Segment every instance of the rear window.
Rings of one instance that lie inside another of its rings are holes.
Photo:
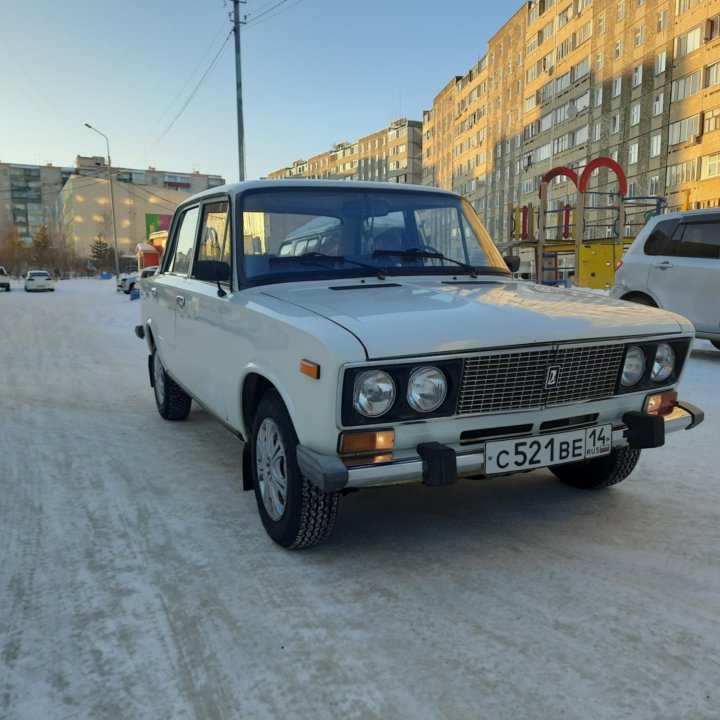
[[[674,245],[673,234],[678,223],[678,220],[667,220],[658,222],[654,229],[650,234],[645,242],[644,251],[645,255],[663,255],[674,254]]]

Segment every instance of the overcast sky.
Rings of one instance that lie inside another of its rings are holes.
[[[106,155],[105,139],[83,126],[88,122],[109,137],[113,166],[222,174],[230,182],[238,179],[235,63],[230,18],[233,6],[231,0],[123,0],[72,0],[36,3],[0,0],[0,162],[72,166],[76,155]],[[435,96],[453,76],[465,74],[486,51],[487,42],[521,5],[475,0],[452,0],[443,4],[426,0],[248,0],[240,9],[248,20],[241,33],[247,179],[253,179],[328,149],[334,142],[353,140],[384,127],[399,116],[420,120]]]

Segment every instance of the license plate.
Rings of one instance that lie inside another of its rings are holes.
[[[612,426],[608,424],[584,429],[520,439],[487,442],[485,448],[485,470],[486,474],[512,472],[586,460],[611,453]]]

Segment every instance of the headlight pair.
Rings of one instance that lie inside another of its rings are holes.
[[[631,387],[638,384],[645,375],[648,359],[645,350],[639,346],[630,346],[627,351],[621,377],[621,384],[625,387]],[[651,361],[652,367],[650,374],[650,381],[657,383],[663,382],[671,376],[675,368],[676,362],[675,352],[669,343],[659,343],[654,349],[654,357]]]
[[[389,373],[379,369],[366,370],[357,375],[354,382],[352,400],[354,410],[365,417],[372,418],[379,417],[391,409],[397,397],[397,391],[394,379]],[[405,399],[413,410],[420,413],[429,413],[438,409],[446,399],[448,385],[445,374],[438,368],[431,366],[421,366],[413,370],[408,380]]]

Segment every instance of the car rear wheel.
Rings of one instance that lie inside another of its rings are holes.
[[[165,371],[157,350],[154,350],[152,357],[153,386],[156,403],[159,413],[164,419],[172,421],[183,420],[188,416],[191,406],[192,400]]]
[[[635,467],[640,457],[640,450],[627,447],[619,447],[607,455],[595,459],[549,467],[556,477],[566,484],[583,489],[595,489],[607,487],[617,484],[629,476]]]
[[[259,405],[254,421],[251,445],[253,481],[259,513],[266,532],[276,542],[287,549],[299,549],[311,547],[326,538],[332,530],[337,513],[339,496],[337,492],[325,493],[301,475],[296,458],[297,436],[286,408],[277,391],[271,390],[264,395]]]
[[[623,299],[638,304],[654,307],[657,307],[656,303],[652,299],[646,295],[638,294],[634,295],[631,295]]]

